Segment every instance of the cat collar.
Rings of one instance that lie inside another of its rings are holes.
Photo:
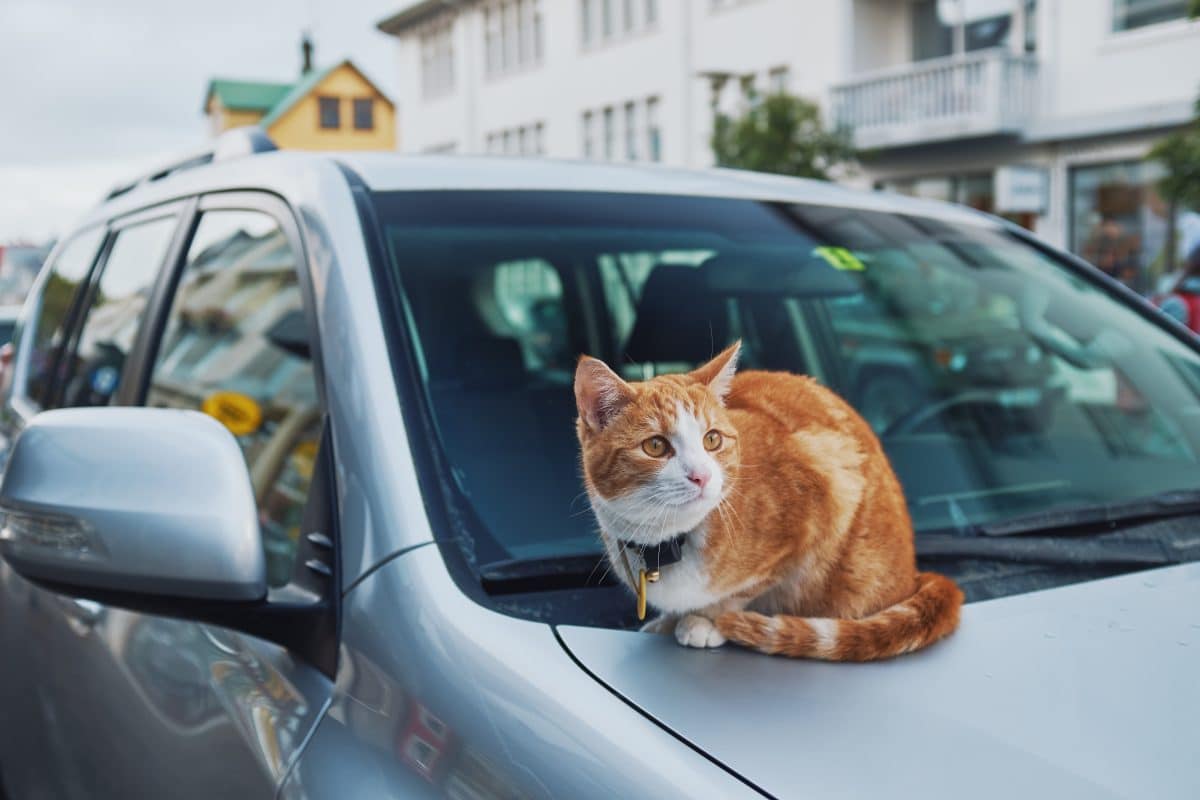
[[[657,582],[661,576],[661,569],[682,560],[682,548],[688,533],[682,533],[670,539],[651,546],[620,540],[619,544],[623,558],[627,548],[637,551],[642,557],[643,567],[639,572],[636,582],[638,620],[644,620],[646,613],[646,604],[647,584]]]

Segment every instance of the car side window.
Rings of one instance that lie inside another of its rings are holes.
[[[320,435],[321,415],[298,274],[298,257],[275,218],[259,211],[215,210],[203,213],[193,237],[151,374],[147,403],[152,406],[200,410],[220,420],[235,436],[248,463],[266,549],[269,584],[277,587],[289,582]]]
[[[89,305],[72,354],[68,359],[60,359],[60,378],[56,391],[61,401],[55,405],[67,407],[107,405],[115,394],[136,336],[146,312],[152,290],[163,264],[177,224],[177,217],[171,216],[129,226],[119,230],[101,269],[99,279],[93,282],[87,301]]]
[[[22,337],[32,335],[26,383],[26,394],[40,405],[69,331],[69,314],[75,299],[95,260],[104,237],[105,228],[100,227],[78,234],[64,245],[55,260],[40,293],[40,304],[28,332],[22,332]]]

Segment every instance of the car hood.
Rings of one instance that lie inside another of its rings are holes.
[[[968,605],[956,635],[922,652],[873,664],[829,664],[765,656],[730,647],[705,652],[681,648],[669,637],[583,627],[560,627],[561,641],[588,672],[645,713],[761,790],[777,797],[1073,797],[1200,798],[1200,564],[1191,564]]]

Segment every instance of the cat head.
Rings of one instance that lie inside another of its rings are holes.
[[[731,388],[740,346],[739,341],[691,373],[659,376],[643,382],[626,382],[598,358],[582,357],[575,373],[575,391],[579,416],[576,429],[581,443],[585,482],[595,511],[605,532],[633,542],[650,545],[695,528],[720,504],[736,472],[738,461],[737,433],[723,405]]]

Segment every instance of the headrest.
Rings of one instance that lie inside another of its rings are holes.
[[[728,315],[723,298],[706,290],[698,268],[683,265],[659,264],[651,272],[643,288],[634,326],[626,343],[625,352],[627,359],[640,363],[685,362],[695,364],[702,363],[728,344],[730,328]]]

